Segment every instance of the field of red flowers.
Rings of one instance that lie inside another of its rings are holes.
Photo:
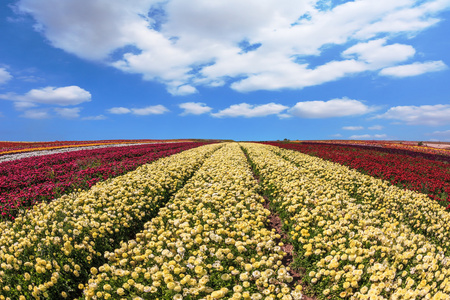
[[[198,142],[169,143],[149,144],[67,152],[37,157],[31,157],[18,160],[0,163],[0,207],[1,219],[13,219],[21,209],[29,208],[39,202],[51,200],[76,189],[87,189],[97,182],[120,175],[135,169],[139,166],[153,161],[160,158],[206,144]]]
[[[124,146],[49,154],[39,158],[31,157],[0,164],[9,166],[0,175],[0,182],[8,180],[10,186],[22,180],[22,185],[11,187],[8,193],[31,190],[42,184],[51,186],[71,179],[73,192],[60,196],[53,194],[29,210],[31,203],[25,203],[12,221],[11,216],[0,219],[0,299],[84,299],[171,299],[175,300],[216,299],[270,300],[393,299],[450,299],[450,213],[425,194],[403,189],[413,181],[398,182],[401,188],[363,173],[370,173],[361,168],[378,163],[379,177],[392,168],[435,178],[447,174],[449,164],[437,157],[433,159],[360,147],[279,143],[278,147],[256,143],[202,143],[167,143]],[[89,170],[97,168],[106,172],[90,173],[80,181],[73,181]],[[366,160],[357,171],[343,165]],[[153,161],[128,172],[124,169],[142,163]],[[91,178],[99,182],[87,189],[79,191],[78,187],[89,187]],[[315,156],[327,154],[328,160],[296,151],[308,151]],[[126,174],[112,178],[123,169]],[[329,160],[341,157],[340,164]]]
[[[429,197],[438,201],[450,210],[450,157],[446,156],[414,151],[404,149],[382,148],[384,147],[333,144],[323,143],[310,143],[306,142],[298,143],[277,143],[268,143],[282,148],[294,150],[342,164],[369,175],[386,180],[397,186],[427,194]]]
[[[86,146],[94,146],[116,144],[148,143],[169,142],[190,142],[194,140],[157,140],[141,139],[139,140],[103,140],[81,141],[62,141],[40,142],[22,142],[4,141],[0,141],[0,156],[13,153],[18,153],[34,151],[68,148]]]
[[[391,149],[393,150],[397,149],[417,153],[422,153],[434,155],[446,156],[450,156],[450,143],[446,142],[425,142],[403,141],[393,141],[371,140],[321,140],[311,140],[306,142],[304,141],[293,141],[299,143],[311,143],[332,144],[336,145],[337,144],[347,146],[371,147]]]

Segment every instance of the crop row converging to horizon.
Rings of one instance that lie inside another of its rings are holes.
[[[160,158],[123,175],[101,181],[85,190],[78,190],[53,200],[36,204],[17,214],[15,220],[4,220],[0,225],[0,299],[273,299],[296,300],[311,295],[323,299],[450,299],[450,213],[436,201],[423,194],[401,188],[341,165],[295,151],[256,143],[222,143],[205,145]],[[282,233],[270,226],[272,217],[281,219]],[[293,255],[293,263],[286,265],[288,255]]]
[[[188,143],[165,143],[103,148],[88,150],[79,150],[47,155],[40,157],[31,157],[0,163],[0,218],[13,219],[21,210],[25,210],[40,202],[47,202],[78,189],[87,189],[96,183],[128,172],[146,163],[195,147],[201,146],[206,143],[186,142]]]
[[[420,192],[426,194],[431,198],[437,201],[448,209],[450,209],[450,156],[423,152],[417,152],[411,151],[408,147],[402,148],[386,148],[351,145],[316,143],[273,143],[267,143],[275,146],[298,151],[307,154],[312,155],[344,165],[368,175],[383,179],[396,186]]]

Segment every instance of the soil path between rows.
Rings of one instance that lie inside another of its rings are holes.
[[[293,263],[295,254],[293,251],[293,245],[288,242],[289,238],[286,233],[282,229],[282,223],[281,219],[277,213],[270,207],[270,201],[267,196],[260,193],[260,194],[264,199],[263,207],[270,211],[269,222],[267,225],[267,229],[270,230],[275,229],[276,233],[282,237],[278,240],[275,241],[278,243],[283,241],[283,246],[280,247],[286,254],[282,261],[283,265],[291,267],[289,273],[294,279],[290,285],[293,286],[300,281],[302,281],[302,271],[292,267],[291,264]],[[317,297],[310,296],[303,294],[302,300],[317,300]],[[257,180],[258,184],[261,184],[261,180],[251,167],[253,177]],[[308,288],[307,284],[303,284],[303,289],[302,293],[307,292]],[[246,152],[244,151],[245,155],[250,164],[250,159]]]

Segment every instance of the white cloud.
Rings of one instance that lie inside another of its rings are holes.
[[[187,103],[183,103],[178,106],[184,110],[181,114],[182,115],[188,115],[190,114],[195,115],[199,115],[210,112],[213,109],[204,103],[188,102]]]
[[[372,135],[368,134],[364,134],[362,135],[353,135],[348,138],[351,139],[386,139],[387,137],[387,135],[385,134],[378,134]]]
[[[67,119],[75,119],[80,117],[80,114],[81,108],[54,108],[54,111],[61,117]]]
[[[169,111],[167,108],[162,105],[156,105],[154,106],[149,106],[142,108],[131,108],[131,109],[123,107],[114,107],[110,109],[106,110],[110,113],[113,114],[128,114],[130,113],[136,115],[145,115],[160,114],[164,114],[164,113]]]
[[[450,7],[449,0],[424,0],[419,2],[412,0],[366,0],[350,1],[321,9],[323,1],[315,0],[298,1],[292,0],[279,1],[275,0],[191,0],[138,0],[134,1],[120,0],[113,1],[101,0],[20,0],[17,4],[18,10],[32,15],[36,21],[36,26],[54,46],[83,58],[104,62],[125,72],[141,74],[145,80],[154,80],[164,83],[172,95],[185,95],[197,92],[197,86],[205,85],[213,87],[228,84],[237,91],[274,90],[285,88],[299,89],[339,79],[367,71],[376,71],[381,68],[388,68],[413,57],[415,50],[411,46],[392,43],[393,37],[403,34],[411,38],[419,32],[440,22],[439,14]],[[324,50],[337,46],[346,46],[342,60],[326,60],[322,65],[310,67],[310,59],[322,55]],[[163,13],[152,14],[156,7]]]
[[[376,134],[375,133],[374,138],[378,139],[382,139],[387,138],[387,135],[385,134]]]
[[[44,33],[47,38],[54,46],[87,59],[101,59],[108,55],[113,50],[134,42],[135,34],[130,34],[137,30],[141,30],[150,23],[138,15],[146,16],[151,4],[158,1],[146,0],[139,0],[131,2],[124,0],[118,0],[113,3],[107,0],[76,0],[70,1],[48,0],[20,0],[16,6],[23,12],[31,14],[37,22],[36,28]]]
[[[131,112],[131,110],[127,108],[123,107],[114,107],[107,110],[107,111],[112,114],[126,114]]]
[[[450,105],[437,104],[439,105],[406,106],[399,106],[393,107],[383,114],[376,116],[375,118],[389,119],[403,122],[409,125],[422,125],[437,126],[441,125],[450,124]]]
[[[91,94],[87,91],[77,86],[68,86],[66,87],[47,87],[39,89],[33,89],[23,95],[19,95],[14,93],[0,94],[0,99],[10,100],[18,102],[24,102],[44,104],[61,105],[59,106],[76,105],[85,102],[91,101]],[[27,106],[29,104],[17,104],[18,108],[19,107]]]
[[[38,106],[34,103],[30,102],[17,101],[19,102],[14,102],[14,106],[16,110],[25,110],[30,108]]]
[[[159,114],[163,114],[169,111],[167,108],[162,105],[156,105],[154,106],[149,106],[144,108],[132,109],[131,109],[133,114],[138,115],[146,115]]]
[[[12,79],[12,75],[4,68],[0,68],[0,84],[4,84],[5,83],[11,79]]]
[[[252,105],[245,103],[233,105],[229,107],[216,113],[211,114],[212,116],[217,117],[245,117],[249,118],[256,117],[262,117],[270,115],[275,115],[279,114],[289,108],[283,105],[274,103],[270,103],[262,105]]]
[[[345,126],[341,128],[344,130],[362,130],[365,128],[361,126]]]
[[[342,137],[342,134],[334,134],[329,136],[332,136],[330,137],[338,138]]]
[[[280,58],[277,62],[274,57],[257,68],[264,68],[261,70],[254,73],[256,74],[251,74],[246,78],[231,84],[231,88],[241,92],[245,92],[259,90],[277,90],[286,88],[299,89],[310,86],[319,85],[326,82],[337,80],[346,76],[364,71],[368,68],[364,63],[354,60],[332,61],[312,69],[308,69],[306,65],[299,65],[286,58]]]
[[[82,120],[102,120],[107,119],[107,117],[103,115],[96,115],[98,116],[93,116],[83,117]]]
[[[278,117],[281,119],[288,119],[293,117],[292,115],[285,113],[281,114],[278,114]]]
[[[393,10],[389,13],[385,14],[383,17],[369,25],[362,28],[356,35],[356,37],[365,38],[363,37],[369,38],[381,33],[406,33],[412,35],[438,23],[440,20],[434,16],[435,14],[441,11],[448,9],[449,5],[448,0],[438,0],[434,1],[424,1],[418,5],[413,1],[394,1],[403,6],[401,9]]]
[[[50,118],[50,116],[47,110],[39,109],[35,109],[37,110],[28,110],[24,112],[21,116],[21,117],[31,119],[45,119]]]
[[[415,50],[412,46],[399,44],[385,45],[387,39],[379,39],[357,44],[342,52],[344,57],[351,57],[356,56],[360,60],[368,64],[368,69],[374,69],[374,70],[395,64],[406,60],[414,56]]]
[[[169,93],[173,95],[180,96],[192,94],[197,93],[198,91],[196,88],[191,85],[181,85],[181,86],[170,88],[168,89]]]
[[[410,64],[391,67],[383,69],[379,72],[380,75],[396,77],[404,77],[417,76],[425,73],[432,72],[442,71],[448,69],[447,65],[442,61],[433,61],[427,62],[422,63],[418,62]]]
[[[299,102],[293,107],[289,111],[292,115],[303,118],[323,118],[340,117],[361,115],[366,114],[374,110],[374,108],[366,105],[360,101],[346,98],[340,99],[335,99],[327,101],[309,101]]]
[[[367,128],[370,130],[382,130],[384,127],[380,125],[374,125]]]

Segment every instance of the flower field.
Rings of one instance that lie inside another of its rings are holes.
[[[444,156],[450,156],[450,143],[446,142],[425,142],[399,141],[395,142],[395,141],[366,140],[333,140],[331,141],[294,141],[294,143],[309,144],[328,144],[348,146],[354,146],[371,149],[370,148],[393,150],[400,150],[400,152],[412,154],[422,153],[425,154],[431,154],[430,157],[435,155]]]
[[[205,143],[189,143],[174,143],[148,144],[89,150],[74,151],[37,157],[32,157],[0,163],[0,211],[2,220],[14,218],[20,209],[27,209],[37,203],[49,201],[77,189],[85,189],[102,180],[120,175],[132,170],[141,165],[184,150],[203,145]]]
[[[247,145],[248,153],[254,167],[261,178],[265,193],[272,199],[271,204],[284,220],[284,228],[288,233],[296,253],[296,264],[306,270],[305,279],[318,294],[326,298],[379,299],[450,299],[450,272],[449,243],[450,215],[438,203],[421,194],[397,188],[384,181],[359,173],[348,168],[294,151],[281,149],[271,146]]]
[[[78,190],[49,202],[34,205],[28,212],[19,213],[15,221],[3,221],[0,225],[0,299],[252,299],[282,300],[313,299],[450,299],[450,213],[435,201],[423,194],[393,186],[386,181],[362,174],[345,166],[295,151],[256,143],[222,143],[201,146],[155,160],[123,175],[96,183],[86,191]],[[282,228],[274,228],[273,218],[280,220]],[[294,258],[289,265],[289,256]]]
[[[287,149],[299,151],[303,153],[317,156],[324,159],[343,164],[369,175],[386,180],[397,186],[427,194],[431,198],[436,200],[444,206],[450,209],[450,156],[446,156],[412,151],[403,149],[397,149],[374,147],[368,147],[348,146],[317,143],[271,143],[269,144]]]
[[[125,140],[100,140],[98,141],[65,141],[43,142],[20,142],[4,141],[0,141],[0,156],[9,154],[14,153],[20,153],[34,151],[39,151],[56,149],[69,148],[88,146],[110,145],[117,144],[122,144],[147,143],[176,142],[180,142],[184,141],[189,142],[190,140]]]
[[[2,298],[19,299],[41,298],[46,299],[58,299],[66,297],[73,297],[78,294],[80,283],[86,282],[91,268],[102,265],[105,253],[119,247],[121,242],[126,241],[142,228],[144,222],[153,217],[158,210],[168,199],[193,173],[201,165],[207,154],[212,152],[218,145],[210,145],[178,153],[143,166],[122,176],[100,182],[87,191],[75,192],[50,202],[36,205],[27,214],[18,216],[14,222],[8,221],[0,224],[0,253],[1,261],[0,282]]]

